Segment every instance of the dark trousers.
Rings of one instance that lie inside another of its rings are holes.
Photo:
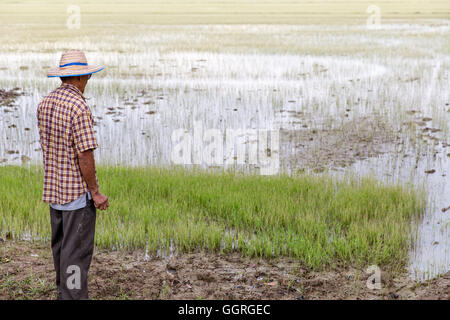
[[[58,299],[66,300],[77,299],[89,299],[88,294],[88,273],[93,255],[96,214],[96,209],[93,200],[87,200],[87,204],[85,208],[72,211],[68,211],[56,210],[50,207],[51,227],[52,231],[51,244],[56,274],[56,283],[58,290]]]

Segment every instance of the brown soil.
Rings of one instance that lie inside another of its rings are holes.
[[[381,289],[369,289],[366,285],[368,275],[362,270],[350,268],[345,270],[318,272],[308,271],[292,259],[284,258],[272,260],[252,259],[244,258],[237,254],[190,253],[166,259],[155,257],[146,258],[142,251],[125,252],[109,251],[96,249],[89,274],[89,289],[91,299],[325,299],[450,299],[450,272],[436,279],[422,283],[414,282],[405,274],[395,276],[382,272]],[[49,244],[7,241],[1,241],[0,246],[0,299],[56,299],[56,292],[54,282],[55,275]]]
[[[344,122],[339,128],[327,129],[311,129],[307,127],[301,130],[292,130],[284,129],[280,130],[280,156],[283,166],[302,171],[308,168],[320,172],[327,168],[341,168],[349,166],[358,160],[362,160],[392,151],[399,139],[392,128],[386,123],[376,117],[359,117],[361,118],[350,119]]]
[[[0,106],[12,106],[14,102],[17,97],[23,94],[20,90],[20,88],[14,88],[10,90],[8,90],[0,89]]]

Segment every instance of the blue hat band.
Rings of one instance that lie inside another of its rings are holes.
[[[59,78],[63,77],[80,76],[92,74],[96,73],[103,70],[104,69],[102,66],[102,68],[96,71],[87,73],[77,74],[64,75],[48,76],[49,78],[52,77],[59,77]]]
[[[86,66],[88,65],[87,63],[73,62],[74,63],[63,64],[65,65],[60,65],[60,69],[61,68],[74,65]]]

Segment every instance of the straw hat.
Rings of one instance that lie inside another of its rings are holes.
[[[83,51],[76,50],[70,50],[62,54],[60,61],[59,67],[48,70],[48,77],[63,77],[76,76],[87,75],[101,71],[104,68],[101,66],[96,66],[88,65],[86,57]]]

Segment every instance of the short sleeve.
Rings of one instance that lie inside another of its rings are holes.
[[[76,151],[79,153],[86,151],[90,149],[96,149],[98,146],[95,136],[93,125],[93,121],[91,113],[87,111],[85,111],[80,114],[76,116],[73,121],[73,138]]]

